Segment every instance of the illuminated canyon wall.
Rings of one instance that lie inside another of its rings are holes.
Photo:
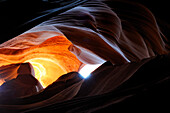
[[[45,88],[47,86],[56,80],[62,75],[73,71],[78,71],[81,64],[81,62],[77,59],[75,55],[71,53],[67,48],[73,44],[69,41],[68,41],[66,37],[61,34],[55,32],[45,31],[40,31],[42,32],[38,32],[26,33],[6,42],[2,44],[1,45],[0,54],[1,52],[0,65],[3,66],[11,64],[23,63],[28,62],[32,64],[35,72],[35,76],[41,83]],[[16,77],[15,73],[13,77],[9,76],[3,77],[1,79],[1,85],[5,80],[7,81],[12,79]]]
[[[0,85],[6,88],[13,85],[22,83],[20,80],[25,80],[25,78],[35,82],[29,84],[26,81],[24,88],[19,88],[20,86],[16,85],[16,90],[10,89],[6,92],[15,91],[20,92],[21,89],[30,88],[35,90],[30,90],[26,93],[27,90],[23,90],[23,93],[17,93],[13,95],[12,99],[5,98],[0,102],[0,107],[3,111],[7,110],[15,112],[29,110],[35,108],[40,108],[48,105],[55,104],[55,105],[69,100],[74,103],[77,99],[87,97],[91,100],[90,96],[102,95],[113,91],[127,81],[146,63],[160,55],[165,55],[169,53],[169,45],[165,43],[166,38],[160,30],[155,18],[148,8],[138,4],[120,1],[95,1],[91,0],[52,17],[40,23],[31,29],[5,42],[0,45]],[[80,77],[79,70],[87,64],[104,64],[92,73],[92,78],[87,80]],[[121,98],[115,98],[110,102],[106,101],[106,106],[112,103],[116,103],[132,95],[126,95]],[[26,68],[21,69],[24,64],[30,66],[26,67],[32,70],[22,75],[19,70],[25,70]],[[2,98],[5,94],[5,90],[0,96]],[[119,7],[121,6],[119,5],[126,6],[126,8]],[[9,82],[12,80],[17,82]],[[11,103],[8,101],[11,99]],[[51,108],[47,108],[48,111]],[[74,110],[76,111],[76,106]]]

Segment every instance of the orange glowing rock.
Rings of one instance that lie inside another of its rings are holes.
[[[53,82],[62,75],[73,71],[78,71],[81,64],[82,64],[73,53],[71,53],[68,49],[72,44],[65,36],[59,33],[50,31],[40,31],[42,32],[38,32],[26,33],[24,34],[14,38],[0,45],[0,66],[8,65],[10,64],[21,63],[30,62],[32,65],[34,69],[35,73],[35,78],[37,78],[43,86],[44,87],[46,87]],[[4,81],[2,77],[0,81],[2,85]],[[13,76],[14,79],[17,76]]]

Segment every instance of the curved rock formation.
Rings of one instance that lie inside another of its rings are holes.
[[[42,31],[38,32],[35,32],[27,33],[20,35],[19,36],[8,41],[0,45],[0,51],[1,55],[0,60],[0,64],[1,66],[6,65],[18,63],[30,62],[33,65],[35,73],[35,77],[39,80],[44,87],[45,87],[52,83],[53,82],[63,74],[74,71],[78,71],[81,64],[81,62],[77,59],[75,55],[70,52],[69,53],[68,47],[72,45],[70,41],[67,40],[64,36],[59,33],[54,32],[50,31]],[[7,77],[3,78],[2,76],[1,79],[3,82],[3,79],[8,79]],[[15,78],[16,76],[12,77]]]
[[[148,91],[152,91],[158,95],[165,99],[162,94],[160,95],[155,89],[155,87],[159,89],[160,84],[164,86],[164,83],[168,84],[169,78],[169,48],[168,41],[161,31],[152,12],[141,4],[120,0],[88,0],[90,1],[83,0],[83,2],[77,0],[70,3],[72,7],[66,4],[67,8],[63,7],[63,12],[60,7],[44,11],[45,14],[30,21],[35,21],[41,18],[47,19],[38,23],[31,29],[22,33],[16,37],[5,42],[0,45],[0,82],[2,85],[0,88],[9,89],[3,92],[0,96],[4,100],[0,101],[0,111],[5,113],[12,112],[38,112],[42,111],[53,112],[91,112],[99,110],[106,107],[111,106],[116,109],[122,107],[121,105],[132,105],[136,102],[133,100],[128,102],[129,98],[135,98],[136,95],[140,97],[140,93],[145,94],[153,94]],[[78,72],[85,64],[104,64],[93,72],[89,78],[83,79]],[[21,74],[25,71],[26,67],[22,68],[23,63],[29,64],[28,68],[33,67],[35,72],[35,79],[33,73],[25,74]],[[9,91],[14,93],[11,99],[7,97],[10,95]],[[136,103],[144,105],[142,100],[140,100]],[[60,2],[48,2],[56,4]],[[71,3],[76,2],[75,6]],[[41,87],[40,83],[46,88]],[[146,97],[150,103],[149,98]],[[31,83],[27,82],[28,79]],[[54,12],[60,12],[57,14]]]

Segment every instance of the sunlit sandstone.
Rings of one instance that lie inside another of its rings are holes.
[[[31,63],[34,69],[35,74],[35,78],[37,78],[43,86],[44,87],[46,87],[53,82],[62,75],[73,71],[78,71],[80,66],[82,63],[77,59],[75,55],[68,50],[69,46],[73,44],[64,36],[63,35],[56,32],[48,31],[43,31],[41,32],[36,32],[23,34],[0,45],[0,66],[3,66],[11,64],[22,63],[28,62]],[[7,81],[12,79],[16,77],[16,75],[8,79],[8,77],[4,77]],[[3,84],[5,81],[1,76],[0,84]]]

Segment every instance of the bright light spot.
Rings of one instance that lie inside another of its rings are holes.
[[[103,64],[97,64],[93,65],[87,64],[78,72],[84,77],[82,78],[88,78],[86,77],[90,76],[91,73],[100,66]]]
[[[42,64],[37,62],[31,61],[30,62],[32,65],[34,69],[35,75],[35,77],[39,80],[42,85],[43,83],[43,87],[45,87],[42,80],[41,81],[42,77],[44,77],[46,74],[46,70]]]
[[[67,71],[56,61],[58,60],[54,60],[47,58],[32,58],[34,59],[30,59],[24,62],[30,62],[32,65],[34,69],[35,74],[35,78],[37,78],[44,88],[48,86],[48,85],[52,83],[56,80],[62,75],[67,73]]]

